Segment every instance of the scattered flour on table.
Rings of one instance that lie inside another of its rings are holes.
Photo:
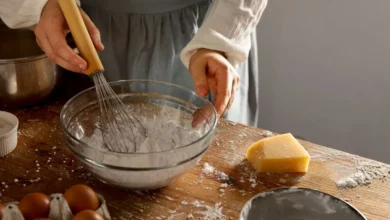
[[[194,214],[200,214],[202,217],[199,219],[206,220],[226,220],[227,218],[222,212],[222,206],[221,202],[216,203],[214,206],[211,206],[203,204],[203,202],[195,201],[192,204],[197,208],[201,208],[204,210],[196,211],[195,210]]]
[[[250,177],[248,181],[251,183],[251,187],[254,188],[257,186],[257,181],[255,177]]]
[[[225,173],[224,172],[220,172],[219,175],[219,177],[218,178],[222,181],[228,181],[229,180],[229,176]]]
[[[212,174],[214,171],[214,167],[210,165],[206,162],[207,163],[204,163],[203,167],[202,172],[206,174]]]
[[[338,167],[339,171],[341,169],[347,173],[340,177],[335,180],[336,184],[339,188],[353,188],[359,185],[365,185],[370,184],[373,180],[380,179],[384,179],[390,177],[390,166],[382,163],[343,152],[335,150],[331,152],[316,152],[311,155],[311,158],[313,161],[326,162],[333,160],[346,161],[350,162],[353,165],[349,166],[344,166]]]
[[[9,131],[13,128],[13,125],[6,120],[1,118],[0,119],[0,135],[5,133]]]
[[[287,182],[287,180],[283,178],[281,178],[280,177],[279,182],[283,184]]]
[[[361,160],[363,161],[358,161],[355,163],[357,171],[351,175],[343,178],[337,181],[336,183],[338,187],[343,188],[351,188],[355,187],[359,185],[365,185],[369,184],[373,181],[371,180],[379,179],[383,179],[389,177],[389,168],[387,165],[379,163],[380,162],[369,161]]]
[[[190,213],[180,212],[177,210],[169,210],[170,216],[167,218],[165,216],[157,217],[156,219],[169,219],[173,220],[178,219],[189,219],[210,220],[227,220],[228,218],[223,214],[222,210],[222,206],[221,202],[219,202],[213,205],[206,205],[204,201],[200,201],[196,200],[194,201],[190,204],[184,200],[183,199],[182,204],[186,206],[191,205],[195,208],[190,208]]]
[[[215,168],[211,165],[209,163],[205,162],[203,165],[202,170],[201,170],[203,174],[208,175],[210,175],[215,174],[217,179],[223,182],[226,182],[230,180],[229,176],[225,173],[220,171],[215,170]]]
[[[262,132],[262,136],[263,135],[267,137],[269,137],[273,136],[273,133],[271,131],[265,130]]]
[[[170,201],[174,201],[174,199],[168,196],[165,197]]]

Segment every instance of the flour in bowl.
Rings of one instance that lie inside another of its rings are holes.
[[[93,135],[89,137],[83,137],[82,139],[87,145],[103,149],[107,149],[105,143],[117,143],[122,149],[126,149],[126,152],[131,153],[139,153],[160,152],[175,149],[182,146],[190,144],[200,138],[203,131],[192,128],[190,119],[183,119],[180,114],[180,110],[171,108],[164,108],[158,115],[138,117],[137,118],[145,129],[147,133],[146,138],[144,137],[142,132],[136,127],[131,125],[121,126],[122,133],[116,132],[110,132],[103,140],[103,134],[100,128],[95,129]],[[117,140],[125,140],[123,142]]]

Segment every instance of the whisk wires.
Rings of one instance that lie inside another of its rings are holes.
[[[129,111],[115,92],[107,82],[102,72],[95,72],[92,76],[95,86],[101,113],[101,120],[104,140],[108,150],[118,152],[136,152],[137,148],[137,143],[139,143],[145,139],[147,134],[145,129],[139,120]]]

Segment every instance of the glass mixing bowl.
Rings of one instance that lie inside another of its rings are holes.
[[[178,124],[191,133],[196,132],[197,136],[189,142],[172,149],[146,153],[120,153],[108,151],[98,143],[91,141],[93,135],[100,127],[100,111],[95,88],[90,88],[76,95],[65,104],[60,114],[61,127],[68,147],[75,157],[84,164],[86,169],[90,171],[96,178],[108,184],[133,189],[154,189],[166,186],[177,176],[196,165],[210,145],[217,122],[216,112],[212,104],[189,89],[178,85],[159,81],[143,80],[127,80],[109,83],[125,105],[131,107],[133,114],[144,122],[153,125],[156,119]],[[193,126],[193,121],[197,121],[197,126]]]

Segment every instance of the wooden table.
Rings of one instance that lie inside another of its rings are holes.
[[[370,219],[388,219],[390,215],[390,182],[386,180],[375,180],[372,184],[365,186],[359,186],[353,189],[343,190],[337,188],[335,182],[351,161],[352,155],[340,156],[341,152],[307,142],[301,142],[313,157],[308,174],[301,176],[289,174],[256,174],[248,164],[244,156],[248,146],[270,133],[263,130],[223,121],[219,123],[217,135],[212,145],[199,164],[174,180],[170,185],[165,188],[148,192],[133,192],[108,186],[98,181],[74,161],[64,142],[59,123],[59,114],[64,100],[50,103],[42,107],[25,110],[14,111],[20,121],[18,145],[15,151],[5,158],[0,158],[0,182],[4,182],[0,187],[1,192],[0,201],[7,202],[21,199],[26,193],[38,191],[48,194],[62,192],[70,186],[77,183],[86,183],[105,196],[113,219],[186,219],[191,215],[204,219],[206,206],[212,207],[221,204],[222,212],[226,219],[237,219],[244,204],[253,196],[268,189],[283,186],[298,186],[316,189],[347,200]],[[215,168],[214,173],[208,175],[201,171],[206,162]],[[229,181],[221,179],[221,171],[228,175]],[[221,183],[227,183],[227,187],[222,187]],[[358,160],[367,160],[362,157]]]

